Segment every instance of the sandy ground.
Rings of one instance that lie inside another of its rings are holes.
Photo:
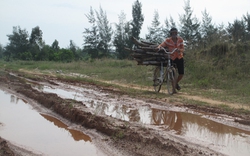
[[[183,138],[179,138],[168,133],[167,132],[163,133],[152,127],[144,127],[136,123],[119,120],[106,115],[97,115],[86,107],[82,102],[69,100],[70,99],[63,99],[55,94],[49,93],[43,93],[31,87],[22,77],[22,73],[16,74],[19,76],[10,75],[8,72],[0,71],[0,84],[1,88],[7,90],[24,97],[27,101],[31,100],[37,103],[36,108],[42,112],[46,113],[55,117],[74,127],[78,128],[78,130],[82,129],[90,129],[89,133],[94,139],[98,147],[108,155],[131,155],[129,156],[148,155],[156,156],[165,155],[174,155],[172,156],[188,155],[192,156],[197,155],[223,155],[211,149],[210,149],[205,145],[192,143]],[[26,149],[0,138],[0,155],[42,155]],[[242,115],[232,113],[228,114],[222,110],[212,107],[203,107],[194,105],[178,104],[178,107],[185,107],[196,110],[235,116],[238,122],[248,124],[250,117],[246,115],[242,116]],[[105,92],[111,93],[115,97],[124,98],[128,96],[115,88],[97,86],[93,84],[83,84],[89,87],[94,87]],[[56,84],[54,81],[55,77],[45,76],[40,76],[33,81]],[[75,85],[79,86],[80,82],[73,81],[71,82],[57,79],[57,81],[67,84]],[[163,106],[163,102],[161,100],[143,99],[146,100],[151,100],[154,105]],[[73,105],[73,107],[69,107],[69,105]]]

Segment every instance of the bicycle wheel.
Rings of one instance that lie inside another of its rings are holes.
[[[166,82],[167,80],[167,89],[169,94],[174,94],[172,93],[176,92],[175,86],[176,78],[176,71],[174,67],[172,67],[167,70],[167,75],[166,80],[167,78]]]
[[[161,81],[161,67],[159,66],[157,66],[154,71],[154,75],[153,78],[154,84],[153,84],[155,92],[159,92],[161,89],[162,82]]]

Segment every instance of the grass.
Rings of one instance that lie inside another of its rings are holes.
[[[153,92],[152,78],[154,67],[152,66],[147,66],[137,65],[136,61],[129,60],[99,59],[101,60],[84,61],[80,61],[67,63],[42,61],[37,62],[33,61],[19,61],[7,62],[0,60],[0,69],[4,69],[18,71],[21,69],[28,71],[34,72],[36,71],[45,74],[51,74],[71,80],[92,82],[100,85],[111,86],[119,89],[133,96],[143,96],[153,98],[158,98],[160,99],[167,98],[171,101],[175,101],[176,98],[165,93],[161,93],[157,94]],[[185,75],[181,83],[182,91],[191,95],[199,96],[224,102],[237,103],[241,105],[250,105],[250,87],[249,80],[250,76],[248,72],[244,72],[246,69],[233,68],[232,66],[225,67],[221,69],[214,65],[213,60],[206,58],[199,60],[193,56],[187,55],[185,65]],[[198,105],[207,105],[206,103],[199,101],[193,101],[179,98],[178,100],[182,100],[184,102],[194,103]],[[77,73],[88,77],[82,77],[78,76],[74,77],[70,76],[64,76],[70,73]],[[140,90],[129,87],[130,85],[138,86]],[[122,84],[126,86],[120,86],[119,84]],[[147,89],[151,87],[151,91]],[[112,83],[107,83],[104,81],[110,82]],[[30,76],[35,76],[31,74]]]

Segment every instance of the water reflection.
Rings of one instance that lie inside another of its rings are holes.
[[[79,89],[79,93],[76,97],[76,91],[65,90],[60,88],[52,89],[48,87],[44,87],[44,90],[48,92],[52,92],[67,98],[73,98],[80,101],[83,101],[86,106],[94,111],[94,114],[99,115],[106,115],[111,116],[115,118],[127,121],[153,125],[157,128],[161,129],[188,139],[196,143],[206,144],[211,148],[216,148],[218,151],[228,155],[239,155],[243,156],[246,155],[248,156],[250,152],[250,132],[246,131],[236,128],[225,125],[205,118],[205,114],[199,115],[183,112],[178,112],[167,110],[152,108],[148,105],[144,105],[138,104],[133,105],[129,99],[123,100],[118,100],[110,96],[105,96],[105,93],[89,90],[83,88]],[[135,106],[139,105],[139,107]]]
[[[73,130],[69,128],[64,124],[58,120],[52,117],[45,115],[41,115],[36,111],[34,110],[32,106],[25,102],[28,102],[16,96],[6,93],[0,90],[0,100],[1,98],[0,107],[0,136],[5,139],[15,143],[29,150],[39,154],[60,156],[77,155],[87,155],[100,156],[105,154],[96,148],[96,146],[92,143],[91,138],[80,131]]]
[[[165,110],[156,109],[152,108],[152,124],[159,125],[163,125],[167,126],[167,129],[170,130],[175,130],[176,132],[176,134],[181,134],[182,128],[182,117],[180,112],[169,111]]]
[[[56,126],[60,128],[62,128],[68,131],[69,131],[69,132],[76,142],[77,141],[83,140],[86,141],[90,141],[91,143],[91,138],[87,135],[83,133],[80,131],[75,130],[71,129],[68,128],[68,126],[59,120],[55,118],[44,114],[39,114],[42,116],[46,119],[51,122]]]
[[[19,99],[21,98],[14,96],[16,95],[10,95],[10,102],[13,103],[18,104],[19,100],[22,100],[25,104],[29,103],[25,100],[23,99]]]
[[[202,143],[208,144],[213,147],[219,148],[220,152],[231,155],[236,155],[240,153],[242,156],[250,154],[250,132],[233,127],[228,126],[208,119],[200,115],[193,114],[184,112],[177,112],[168,110],[164,110],[153,108],[146,106],[140,107],[137,109],[130,108],[125,105],[118,104],[96,103],[92,103],[91,107],[96,109],[98,113],[109,115],[123,120],[143,123],[144,124],[151,124],[157,126],[162,129],[166,131],[170,131],[177,135],[183,136],[192,140],[196,140]]]

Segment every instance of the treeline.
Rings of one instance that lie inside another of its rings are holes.
[[[99,11],[94,10],[91,6],[90,11],[86,16],[90,24],[90,28],[85,28],[83,34],[83,47],[81,48],[77,47],[71,39],[68,48],[59,48],[59,43],[56,39],[51,45],[47,45],[43,40],[42,35],[42,31],[39,26],[33,28],[31,34],[29,35],[28,31],[20,28],[20,26],[13,27],[13,31],[12,34],[8,35],[9,42],[5,47],[0,44],[0,57],[8,61],[13,60],[60,61],[69,62],[75,60],[102,58],[129,59],[131,55],[123,48],[126,47],[132,48],[133,44],[129,37],[133,36],[139,38],[144,20],[144,17],[142,13],[142,3],[136,0],[132,6],[132,20],[127,21],[125,12],[121,12],[119,16],[119,22],[115,24],[115,31],[113,29],[105,11],[100,7]],[[249,43],[250,37],[250,16],[247,12],[241,19],[235,19],[233,23],[228,23],[227,27],[224,24],[216,25],[212,22],[212,18],[205,9],[202,13],[202,21],[196,18],[190,6],[190,0],[186,0],[184,7],[184,14],[180,15],[178,24],[171,16],[165,19],[164,24],[161,24],[159,20],[159,15],[157,11],[155,11],[151,26],[148,27],[148,34],[146,34],[144,39],[150,42],[160,43],[169,35],[168,32],[171,27],[176,27],[185,41],[186,49],[206,49],[210,48],[211,53],[213,53],[213,47],[216,53],[225,52],[225,49],[220,47],[225,47],[225,44]]]

